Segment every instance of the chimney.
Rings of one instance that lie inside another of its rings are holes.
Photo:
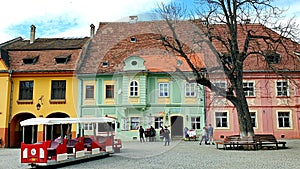
[[[95,27],[92,23],[90,26],[90,37],[91,39],[94,35],[95,31]]]
[[[129,23],[136,23],[138,19],[138,16],[129,16]]]
[[[248,18],[244,20],[245,25],[246,24],[250,24],[251,20],[251,19]]]
[[[30,39],[30,43],[34,43],[35,39],[35,35],[36,27],[33,25],[31,25]]]

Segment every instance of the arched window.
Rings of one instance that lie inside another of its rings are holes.
[[[133,97],[137,97],[138,95],[138,82],[136,81],[131,81],[130,84],[130,96]]]

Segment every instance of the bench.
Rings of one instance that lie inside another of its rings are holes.
[[[49,148],[47,148],[48,154],[48,156],[53,157],[51,156],[56,156],[56,150],[59,145],[59,142],[55,141],[52,141]]]
[[[256,142],[257,142],[260,148],[260,149],[264,147],[264,146],[273,145],[277,149],[282,148],[286,148],[286,142],[284,141],[278,141],[274,135],[270,134],[257,134],[253,137],[255,141]],[[278,146],[281,145],[281,147]]]
[[[219,145],[223,145],[222,149],[226,150],[231,149],[240,149],[242,147],[248,146],[247,150],[253,149],[254,150],[258,150],[258,148],[257,143],[251,138],[253,137],[244,137],[242,138],[238,135],[230,135],[232,136],[228,136],[222,141],[216,141],[216,148],[220,150]]]
[[[92,142],[94,141],[90,138],[84,138],[84,148],[87,148],[88,151],[91,151],[92,147]]]
[[[76,145],[78,141],[75,139],[69,139],[66,146],[67,148],[67,153],[69,154],[76,153],[74,151],[76,147]]]

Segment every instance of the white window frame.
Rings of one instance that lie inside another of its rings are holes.
[[[282,97],[289,96],[289,85],[288,81],[282,80],[277,80],[275,86],[276,84],[276,96]],[[282,83],[286,83],[287,86],[286,91],[286,95],[282,94],[284,91],[283,87],[284,89],[284,84]],[[280,83],[280,86],[278,86],[278,83]],[[281,94],[278,93],[281,92]]]
[[[224,128],[228,129],[229,127],[229,113],[226,111],[215,111],[214,116],[215,114],[215,122],[216,128]],[[223,121],[224,117],[226,120],[226,125],[228,126],[223,126],[222,123],[223,125]],[[218,115],[217,117],[217,113],[226,113],[226,116],[221,115],[221,116]],[[220,126],[218,126],[218,122],[220,121]]]
[[[130,117],[130,130],[138,130],[140,125],[140,117],[133,116],[135,117]]]
[[[132,97],[138,97],[139,95],[139,85],[138,81],[134,80],[132,80],[131,82],[130,80],[129,87],[129,96]]]
[[[91,123],[85,123],[84,126],[84,130],[87,131],[92,131],[93,129],[93,124]]]
[[[185,97],[196,97],[197,95],[197,83],[190,83],[186,82],[185,87]]]
[[[163,116],[154,116],[154,128],[157,129],[161,129],[159,128],[163,127]]]
[[[192,129],[201,129],[201,117],[199,116],[192,116],[191,119],[191,125]],[[198,117],[199,121],[197,119]]]
[[[159,97],[169,97],[169,83],[163,82],[161,83],[159,83]]]
[[[276,110],[277,120],[277,128],[279,129],[283,129],[292,128],[292,115],[291,111],[285,110],[278,110],[277,112]],[[279,120],[282,120],[282,124],[285,125],[284,120],[287,119],[288,119],[289,125],[290,126],[280,126]],[[288,116],[279,116],[279,113],[288,113]]]
[[[244,81],[243,84],[243,88],[248,88],[253,89],[251,90],[243,91],[245,92],[245,96],[251,96],[249,97],[254,96],[255,96],[255,82],[253,81]],[[250,83],[253,85],[252,88],[250,87]],[[254,94],[250,95],[251,91],[253,93]]]

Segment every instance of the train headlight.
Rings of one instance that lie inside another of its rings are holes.
[[[31,155],[36,155],[36,149],[32,148],[34,149],[31,149]]]

